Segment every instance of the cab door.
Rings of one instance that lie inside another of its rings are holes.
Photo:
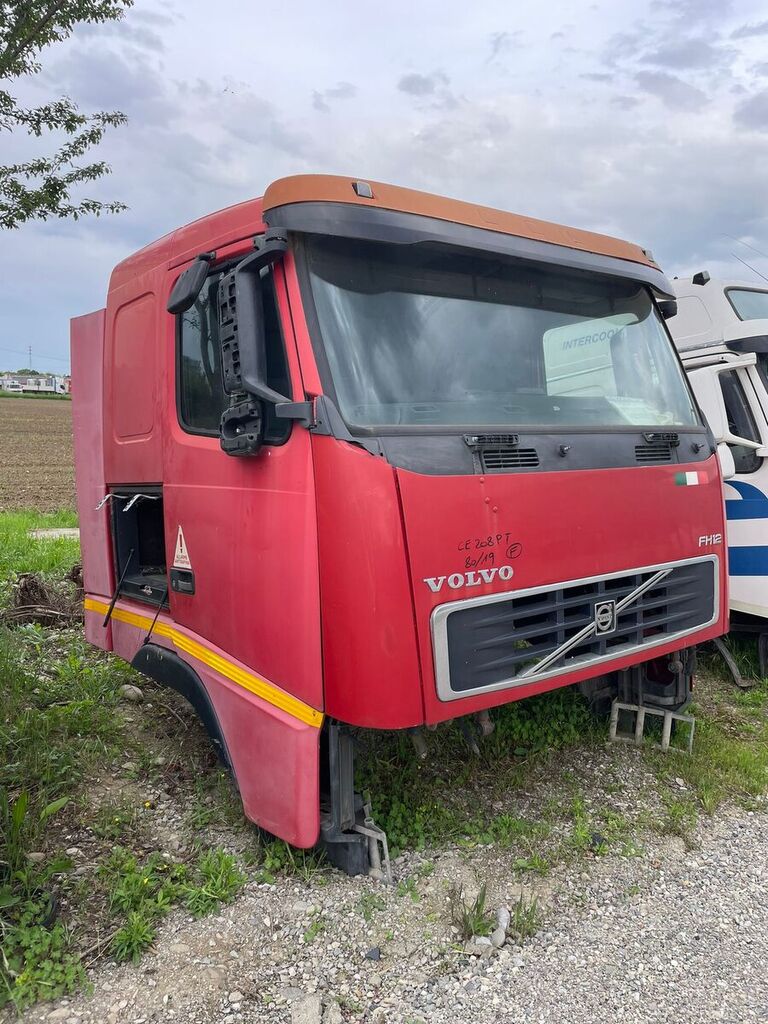
[[[737,472],[724,485],[728,541],[731,610],[768,617],[768,460],[754,448],[733,443],[729,445]],[[763,446],[768,445],[768,395],[756,365],[734,367],[719,374],[730,434]]]
[[[263,679],[319,710],[323,707],[315,498],[310,437],[300,425],[275,418],[272,406],[266,409],[265,443],[257,455],[233,457],[222,452],[219,439],[219,419],[230,398],[222,389],[221,359],[218,342],[217,289],[221,275],[253,248],[243,245],[220,251],[194,307],[174,317],[162,310],[166,326],[167,375],[163,489],[166,547],[170,584],[170,611],[174,620]],[[265,302],[270,382],[275,390],[295,396],[304,395],[288,307],[283,269],[277,265],[271,272]],[[189,263],[168,270],[163,305],[178,277]]]

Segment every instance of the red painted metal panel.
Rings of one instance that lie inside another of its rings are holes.
[[[165,302],[157,299],[157,274],[148,274],[135,280],[133,286],[110,292],[107,305],[104,368],[105,419],[104,426],[106,480],[108,484],[156,483],[161,481],[163,471],[161,423],[167,413],[162,404],[164,367],[158,343],[158,333],[163,323],[174,319],[165,311]]]
[[[428,476],[397,470],[411,566],[427,722],[434,722],[562,686],[596,674],[594,668],[517,688],[448,702],[439,701],[435,686],[430,623],[432,609],[448,601],[544,585],[716,552],[721,557],[720,621],[697,635],[653,649],[653,657],[717,635],[727,628],[727,583],[724,546],[699,548],[700,536],[725,532],[720,475],[715,456],[694,466],[666,466],[575,472],[448,477]],[[496,576],[491,583],[454,590],[445,585],[436,594],[424,580],[500,565],[511,565],[514,575],[507,583]],[[675,473],[687,468],[698,471],[700,486],[675,486]],[[602,672],[645,660],[636,654],[599,667]]]
[[[423,722],[420,680],[407,557],[394,472],[385,461],[354,446],[326,437],[313,437],[317,495],[326,712],[347,723],[376,728],[401,728]]]
[[[311,847],[317,840],[319,833],[319,729],[300,721],[226,678],[184,651],[175,647],[167,637],[155,635],[152,642],[172,650],[192,667],[201,679],[213,705],[227,745],[246,816],[268,831],[299,847]],[[115,650],[125,661],[131,661],[146,635],[144,629],[116,619],[112,623],[115,639]],[[118,607],[145,616],[148,609],[121,601]],[[100,627],[101,616],[89,611],[85,618]],[[229,653],[206,644],[211,653],[229,658]],[[184,630],[184,635],[197,642],[202,639]],[[164,614],[159,621],[176,625]]]
[[[75,471],[84,585],[88,592],[103,595],[110,594],[114,586],[111,555],[108,505],[95,511],[105,493],[103,381],[105,314],[104,309],[71,320],[72,407]],[[107,650],[112,649],[110,629],[94,628],[92,622],[86,622],[86,640]]]
[[[306,848],[314,845],[319,835],[319,751],[320,731],[259,700],[256,696],[223,679],[218,679],[211,669],[201,665],[198,671],[211,697],[228,747],[246,816],[263,828],[296,846]]]

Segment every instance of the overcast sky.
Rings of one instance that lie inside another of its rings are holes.
[[[139,0],[121,24],[86,29],[44,55],[45,72],[18,90],[31,102],[67,93],[87,111],[119,108],[129,116],[128,126],[113,130],[100,151],[114,172],[90,192],[100,198],[124,200],[131,209],[116,216],[72,222],[54,221],[0,234],[0,367],[25,365],[30,344],[35,368],[62,372],[68,368],[69,317],[103,306],[110,270],[120,259],[163,233],[206,213],[262,192],[271,179],[292,173],[318,171],[389,181],[625,237],[650,248],[669,274],[702,269],[759,281],[732,256],[733,252],[768,275],[768,261],[747,246],[768,252],[768,0],[601,0],[517,4],[495,0],[390,0],[386,7],[336,0],[265,3]]]

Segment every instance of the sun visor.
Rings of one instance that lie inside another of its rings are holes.
[[[658,298],[674,298],[672,287],[665,275],[655,266],[531,238],[394,210],[328,202],[301,202],[273,208],[264,212],[265,221],[272,228],[279,227],[288,231],[332,236],[407,245],[423,244],[442,245],[493,255],[549,264],[636,281],[650,287]]]

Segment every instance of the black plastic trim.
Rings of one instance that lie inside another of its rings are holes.
[[[400,244],[441,243],[454,248],[464,248],[490,255],[501,255],[628,279],[649,285],[661,298],[675,299],[671,284],[660,269],[627,260],[595,254],[588,251],[423,216],[378,208],[327,202],[306,202],[274,208],[265,213],[265,221],[291,231],[347,237]]]
[[[132,667],[161,684],[173,689],[186,699],[198,715],[206,730],[221,762],[235,776],[225,739],[214,708],[203,682],[194,670],[176,654],[156,644],[145,643],[137,652],[131,662]]]
[[[193,427],[185,422],[182,415],[181,386],[181,368],[182,348],[181,343],[182,313],[175,315],[175,357],[174,361],[175,377],[175,397],[177,422],[183,432],[190,435],[216,438],[220,438],[220,429],[208,430]],[[293,384],[290,378],[290,370],[284,329],[275,293],[275,304],[277,311],[277,319],[285,362],[288,373],[288,383],[292,394]],[[244,258],[242,257],[226,260],[210,266],[209,276],[230,271]],[[283,437],[273,440],[268,437],[262,439],[261,446],[280,447],[287,443],[292,435],[292,429],[288,429]],[[270,276],[274,274],[274,268],[269,271]],[[275,288],[273,279],[272,287]],[[256,242],[261,236],[257,236]]]
[[[521,449],[536,449],[538,465],[520,466],[496,471],[485,469],[461,434],[442,434],[432,431],[400,436],[382,435],[378,439],[382,454],[392,466],[425,475],[468,475],[481,473],[490,477],[501,474],[579,471],[597,469],[635,468],[642,469],[704,462],[713,456],[716,449],[708,431],[703,428],[680,432],[680,446],[665,446],[665,457],[656,461],[638,461],[636,447],[646,444],[642,429],[636,427],[629,430],[575,431],[564,430],[556,432],[516,429]],[[567,452],[561,452],[564,436],[568,439]],[[353,438],[359,444],[363,439]]]
[[[763,354],[768,353],[768,335],[757,335],[731,340],[726,343],[726,347],[730,350],[741,354],[746,353]]]

